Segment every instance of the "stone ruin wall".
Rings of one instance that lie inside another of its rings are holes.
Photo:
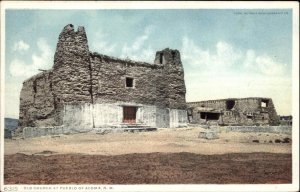
[[[52,69],[41,73],[25,81],[22,88],[20,98],[20,116],[19,125],[22,127],[43,127],[63,125],[77,127],[86,127],[90,128],[108,124],[116,124],[120,123],[122,114],[122,105],[138,105],[137,119],[139,123],[162,127],[176,127],[186,125],[186,114],[185,89],[183,69],[179,51],[167,49],[157,52],[154,64],[119,59],[95,53],[89,52],[87,37],[83,27],[79,27],[75,32],[72,24],[65,26],[59,37],[54,58],[54,64]],[[125,77],[130,77],[134,78],[134,88],[125,88]]]
[[[200,117],[200,111],[196,110],[202,107],[207,108],[213,112],[220,112],[220,118],[217,120],[208,120],[208,121],[217,123],[220,125],[279,125],[279,119],[274,105],[272,99],[268,98],[245,98],[237,99],[233,99],[211,100],[207,101],[193,102],[187,103],[189,109],[190,117],[192,117],[192,123],[204,123],[208,122]],[[231,109],[228,109],[227,104],[225,104],[229,101],[234,101],[234,104]],[[267,103],[265,107],[262,106],[262,101]]]
[[[95,53],[91,53],[92,77],[92,86],[94,102],[96,103],[107,102],[114,102],[118,101],[129,102],[151,105],[176,109],[186,109],[185,95],[186,89],[185,89],[183,69],[180,59],[180,52],[175,50],[166,49],[155,54],[158,55],[163,53],[163,56],[169,63],[159,63],[153,64],[136,62],[123,60],[102,55]],[[125,86],[125,77],[134,78],[134,88],[129,88]],[[172,51],[178,60],[173,59],[168,54]]]
[[[23,83],[23,86],[21,91],[20,104],[19,125],[22,126],[26,125],[27,126],[51,126],[49,125],[56,126],[61,124],[60,112],[60,108],[58,100],[55,93],[53,89],[52,78],[53,73],[51,69],[50,71],[43,72],[39,74],[34,76]]]

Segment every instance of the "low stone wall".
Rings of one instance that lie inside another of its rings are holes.
[[[228,126],[226,127],[222,127],[221,129],[226,131],[227,132],[259,132],[272,133],[287,134],[291,135],[292,133],[292,126]]]
[[[5,129],[5,130],[4,134],[5,132],[4,138],[9,139],[13,138],[12,137],[12,131],[8,129]]]
[[[199,134],[198,138],[211,139],[218,139],[219,137],[219,133],[216,131],[201,131]]]
[[[170,112],[170,126],[171,128],[186,127],[187,125],[187,114],[186,110],[175,109],[171,109]]]

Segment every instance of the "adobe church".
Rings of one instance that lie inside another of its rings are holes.
[[[185,97],[186,91],[184,79],[184,72],[179,51],[167,48],[161,51],[157,51],[155,56],[154,63],[149,63],[120,59],[104,55],[98,53],[90,52],[84,27],[79,27],[75,32],[73,24],[68,24],[60,33],[54,57],[54,63],[52,69],[40,73],[24,81],[20,96],[20,103],[19,126],[24,127],[47,127],[60,126],[87,129],[106,127],[121,127],[124,125],[141,125],[155,127],[182,127],[187,125],[187,120],[186,101]]]

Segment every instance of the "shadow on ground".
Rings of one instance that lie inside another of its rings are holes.
[[[204,155],[189,153],[158,153],[132,154],[108,156],[98,155],[67,154],[43,153],[39,153],[39,155],[31,155],[17,154],[5,156],[5,184],[229,184],[238,184],[242,183],[249,184],[278,183],[291,183],[292,179],[292,158],[291,154],[260,153],[238,153],[219,155]]]

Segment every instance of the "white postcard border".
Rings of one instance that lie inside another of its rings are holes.
[[[58,2],[49,1],[19,2],[2,2],[1,3],[1,114],[1,150],[1,165],[0,169],[1,177],[1,191],[57,191],[57,187],[59,191],[113,191],[111,192],[122,191],[205,191],[290,191],[297,191],[299,186],[299,4],[296,2],[282,2],[278,1],[274,2],[226,2],[193,2],[189,1],[157,2],[132,2],[128,1],[110,2],[106,1],[102,2],[97,2],[93,1],[87,2],[68,2],[64,1]],[[257,9],[257,8],[280,9],[293,9],[293,64],[292,103],[293,123],[292,148],[293,184],[253,184],[231,185],[202,184],[196,185],[192,184],[182,185],[184,184],[172,185],[4,185],[4,114],[5,68],[5,10],[10,9],[79,9],[83,10],[94,9]],[[90,186],[99,187],[101,190],[85,190],[85,188]],[[38,189],[33,189],[23,190],[31,186],[41,187]],[[71,190],[65,190],[59,189],[61,187],[69,187]],[[46,189],[53,186],[51,190]],[[45,190],[41,190],[44,186]],[[78,189],[74,190],[75,186]],[[79,190],[79,187],[84,189]]]

